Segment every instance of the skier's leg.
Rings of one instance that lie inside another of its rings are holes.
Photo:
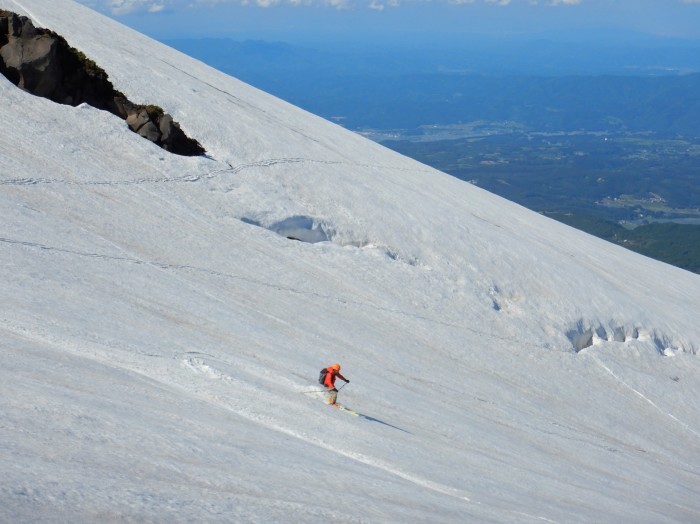
[[[335,404],[336,402],[338,391],[336,388],[333,388],[329,390],[329,403],[331,404]]]

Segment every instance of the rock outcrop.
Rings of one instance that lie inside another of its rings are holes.
[[[166,150],[179,155],[194,156],[204,154],[205,150],[197,141],[186,136],[176,121],[158,106],[134,104],[114,88],[105,71],[79,51],[71,47],[63,37],[50,30],[35,27],[29,18],[0,9],[0,72],[18,87],[35,95],[46,98],[58,103],[75,106],[85,103],[118,116],[126,121],[130,129]]]

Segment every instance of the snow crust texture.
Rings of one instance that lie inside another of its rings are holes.
[[[700,365],[700,278],[583,234],[401,156],[201,64],[68,0],[0,0],[0,7],[30,16],[36,25],[56,31],[106,70],[115,87],[137,104],[156,99],[210,153],[204,157],[177,157],[132,134],[121,119],[88,106],[63,106],[32,96],[0,77],[0,271],[0,344],[4,358],[0,371],[0,521],[13,522],[574,522],[700,522]],[[316,380],[320,369],[338,361],[349,380],[338,399],[360,416],[327,407]],[[148,79],[133,72],[148,69]]]

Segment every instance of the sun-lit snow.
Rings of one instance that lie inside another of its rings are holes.
[[[690,522],[700,520],[700,314],[700,277],[632,253],[576,231],[415,162],[254,89],[67,0],[0,0],[0,7],[32,17],[37,26],[54,29],[106,70],[115,86],[136,103],[158,103],[207,149],[209,157],[189,158],[172,155],[128,131],[123,120],[87,106],[61,106],[25,93],[0,76],[0,263],[1,273],[0,520],[10,522],[459,522]],[[340,391],[339,400],[363,415],[357,418],[324,405],[316,379],[321,368],[338,361],[350,383]]]

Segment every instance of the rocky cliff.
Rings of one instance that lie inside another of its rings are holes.
[[[205,150],[197,141],[187,136],[173,118],[156,105],[134,104],[123,94],[115,89],[104,70],[82,53],[69,45],[64,38],[52,31],[34,26],[30,19],[5,10],[0,10],[0,72],[18,87],[35,95],[50,99],[55,102],[75,106],[85,103],[118,116],[126,121],[130,129],[166,150],[179,155],[194,156],[204,154]]]

